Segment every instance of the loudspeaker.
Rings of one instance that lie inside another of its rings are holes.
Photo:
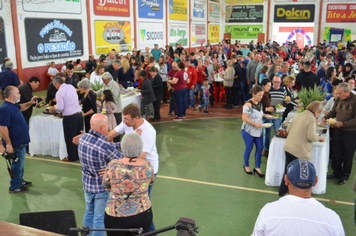
[[[72,227],[77,227],[75,217],[74,210],[64,210],[62,211],[58,211],[38,212],[24,213],[20,213],[19,217],[20,219],[20,225],[22,225],[35,228],[60,234],[72,236],[78,236],[78,232],[71,232],[68,230]]]

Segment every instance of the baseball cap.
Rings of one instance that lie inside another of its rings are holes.
[[[305,160],[302,159],[298,159],[293,161],[288,165],[287,170],[287,175],[290,182],[296,187],[302,189],[306,189],[311,188],[314,184],[316,180],[316,172],[315,168],[313,164]]]

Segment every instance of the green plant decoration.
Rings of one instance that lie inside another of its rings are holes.
[[[298,99],[300,99],[303,104],[303,109],[305,109],[311,102],[316,101],[323,101],[323,100],[327,94],[319,89],[315,84],[314,88],[306,89],[308,88],[303,88],[297,93],[298,95]]]

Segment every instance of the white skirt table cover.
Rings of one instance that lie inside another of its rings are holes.
[[[284,147],[286,139],[277,137],[274,137],[270,145],[265,179],[265,184],[268,186],[280,186],[281,181],[284,176],[285,162],[285,154]],[[326,191],[327,176],[329,157],[329,132],[326,133],[321,136],[328,139],[324,142],[314,142],[312,149],[312,157],[311,161],[315,166],[318,178],[318,182],[312,191],[315,194],[324,194]]]

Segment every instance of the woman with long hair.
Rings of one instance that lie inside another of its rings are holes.
[[[167,80],[167,76],[168,72],[166,60],[164,55],[162,55],[159,57],[158,64],[158,73],[161,77],[162,79],[162,83],[164,91],[163,99],[163,103],[167,103],[167,100],[169,96],[168,93]]]
[[[100,83],[101,86],[103,83],[101,77],[101,76],[105,71],[105,66],[101,64],[99,64],[91,74],[90,77],[90,83],[94,84],[96,83]]]
[[[321,82],[319,86],[320,90],[327,93],[328,95],[331,94],[332,86],[330,82],[330,78],[334,76],[336,76],[336,71],[335,67],[329,67],[326,72],[326,74],[324,78]]]
[[[80,81],[79,81],[77,86],[80,92],[84,93],[84,95],[81,99],[80,102],[82,105],[82,114],[84,118],[85,126],[85,131],[89,133],[90,125],[90,120],[93,114],[97,113],[96,100],[97,96],[96,95],[90,88],[90,82],[88,79],[84,79]]]
[[[134,81],[134,72],[132,68],[130,67],[129,60],[125,58],[123,58],[122,61],[122,66],[119,68],[118,73],[119,83],[120,87],[125,87],[123,88],[131,87]]]

